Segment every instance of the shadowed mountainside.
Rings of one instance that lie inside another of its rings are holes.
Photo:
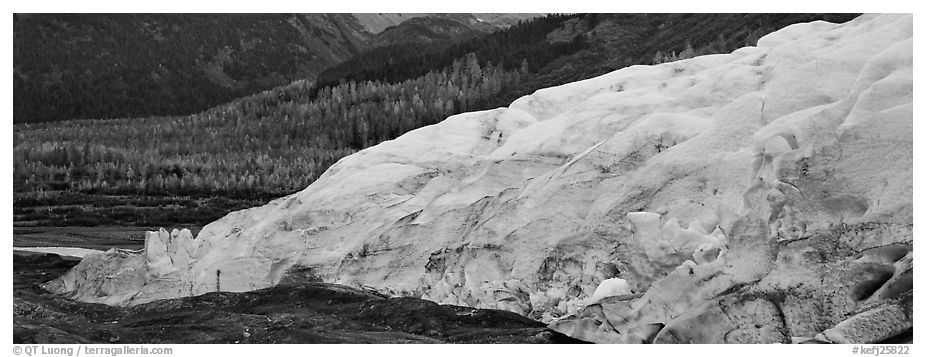
[[[495,24],[479,21],[471,14],[435,15],[411,14],[241,14],[14,14],[14,122],[20,123],[92,118],[108,118],[190,114],[230,100],[298,80],[312,80],[322,71],[369,48],[396,41],[407,42],[452,40],[456,35],[474,36],[507,27],[504,21],[535,15],[499,14]],[[412,27],[426,36],[415,36],[403,31],[379,39],[380,24],[402,25],[408,18],[420,22]],[[456,31],[440,31],[447,24],[431,23],[432,18],[437,22],[441,19],[456,27]]]
[[[51,121],[80,118],[105,118],[187,114],[258,91],[287,83],[298,78],[312,78],[323,70],[360,52],[372,35],[348,14],[17,14],[14,18],[14,119],[16,123]]]

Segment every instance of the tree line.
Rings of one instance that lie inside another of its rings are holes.
[[[423,76],[393,84],[376,81],[349,82],[320,90],[312,100],[306,93],[312,84],[302,81],[239,100],[192,116],[107,120],[80,120],[48,124],[29,124],[17,126],[14,135],[14,188],[17,192],[67,190],[98,194],[191,195],[222,195],[232,197],[266,197],[283,195],[305,188],[337,160],[356,151],[420,127],[436,123],[450,115],[482,108],[497,94],[519,86],[523,72],[492,65],[481,66],[477,57],[471,54],[440,71],[430,72]]]

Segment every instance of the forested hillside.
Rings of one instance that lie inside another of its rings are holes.
[[[793,22],[817,18],[846,21],[853,15],[626,15],[552,15],[459,43],[410,46],[390,46],[366,52],[323,74],[317,87],[306,81],[299,81],[188,116],[106,120],[84,120],[14,126],[14,220],[23,224],[142,224],[147,225],[204,224],[234,209],[247,207],[305,188],[339,158],[457,113],[498,107],[534,90],[584,78],[632,64],[649,64],[675,53],[718,53],[741,47],[764,33]],[[667,46],[658,48],[654,38]]]
[[[436,42],[441,43],[454,43],[516,25],[520,21],[529,20],[539,16],[539,14],[480,14],[458,13],[438,13],[413,17],[403,22],[386,28],[377,34],[371,41],[371,47],[380,47],[399,44],[417,43],[419,44]]]
[[[398,25],[387,28],[376,36],[373,40],[371,46],[378,47],[406,43],[425,43],[430,42],[463,40],[494,31],[496,27],[478,22],[469,25],[465,19],[457,19],[441,17],[416,17],[408,20]]]
[[[555,59],[588,47],[583,36],[578,33],[574,34],[565,41],[548,41],[547,36],[564,25],[567,21],[581,19],[584,15],[558,15],[554,14],[538,18],[489,35],[457,43],[442,42],[409,44],[398,44],[372,49],[350,59],[321,73],[317,80],[317,88],[322,88],[347,81],[377,81],[394,82],[416,77],[436,69],[444,68],[457,59],[473,53],[484,63],[491,63],[507,68],[520,68],[527,60],[537,69]]]
[[[188,114],[249,94],[288,83],[299,78],[312,78],[323,70],[360,52],[372,35],[347,14],[64,14],[15,14],[14,19],[14,121],[20,123],[82,118],[106,118]]]
[[[754,45],[759,37],[790,24],[818,20],[840,23],[853,19],[859,14],[584,14],[558,15],[554,14],[543,17],[476,39],[459,43],[445,42],[387,46],[369,50],[322,72],[317,79],[319,88],[345,81],[381,80],[393,82],[415,77],[434,69],[446,66],[455,59],[474,52],[481,61],[512,68],[528,65],[533,79],[518,96],[536,89],[592,77],[634,64],[652,64],[657,57],[662,60],[673,53],[680,54],[689,46],[696,54],[725,53],[747,45]]]
[[[481,108],[494,96],[519,85],[523,73],[479,66],[477,58],[471,55],[438,72],[393,84],[377,82],[350,83],[326,88],[309,101],[307,82],[299,82],[215,108],[200,114],[183,117],[157,117],[142,119],[84,120],[18,126],[14,137],[14,187],[20,200],[17,209],[25,222],[46,214],[24,206],[53,206],[64,192],[98,195],[224,197],[246,206],[303,189],[337,160],[360,149],[397,136],[412,129],[435,123],[452,114]],[[76,218],[87,214],[72,210],[60,211],[74,216],[68,223],[81,223],[89,220]]]

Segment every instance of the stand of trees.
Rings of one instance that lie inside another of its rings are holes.
[[[337,160],[356,151],[420,127],[436,123],[450,115],[482,108],[494,96],[519,85],[523,72],[494,66],[481,66],[477,57],[472,53],[443,70],[394,84],[370,81],[345,83],[318,91],[314,100],[305,95],[311,84],[298,82],[187,117],[158,117],[142,119],[82,120],[48,124],[19,125],[14,135],[14,188],[16,192],[66,190],[97,194],[192,195],[219,195],[239,198],[280,196],[305,188]]]

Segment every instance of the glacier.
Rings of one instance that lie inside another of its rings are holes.
[[[87,256],[69,273],[44,285],[47,290],[81,301],[123,306],[217,291],[250,291],[304,278],[367,288],[396,296],[414,296],[441,303],[509,310],[549,323],[552,328],[584,340],[609,343],[690,342],[705,343],[878,342],[912,329],[912,86],[912,14],[868,14],[841,25],[821,21],[792,25],[761,38],[757,46],[653,66],[631,66],[591,79],[536,91],[504,108],[456,115],[341,159],[305,190],[254,208],[234,212],[204,227],[195,239],[187,230],[148,232],[143,252],[116,250]],[[612,279],[621,279],[620,289],[597,288]]]

